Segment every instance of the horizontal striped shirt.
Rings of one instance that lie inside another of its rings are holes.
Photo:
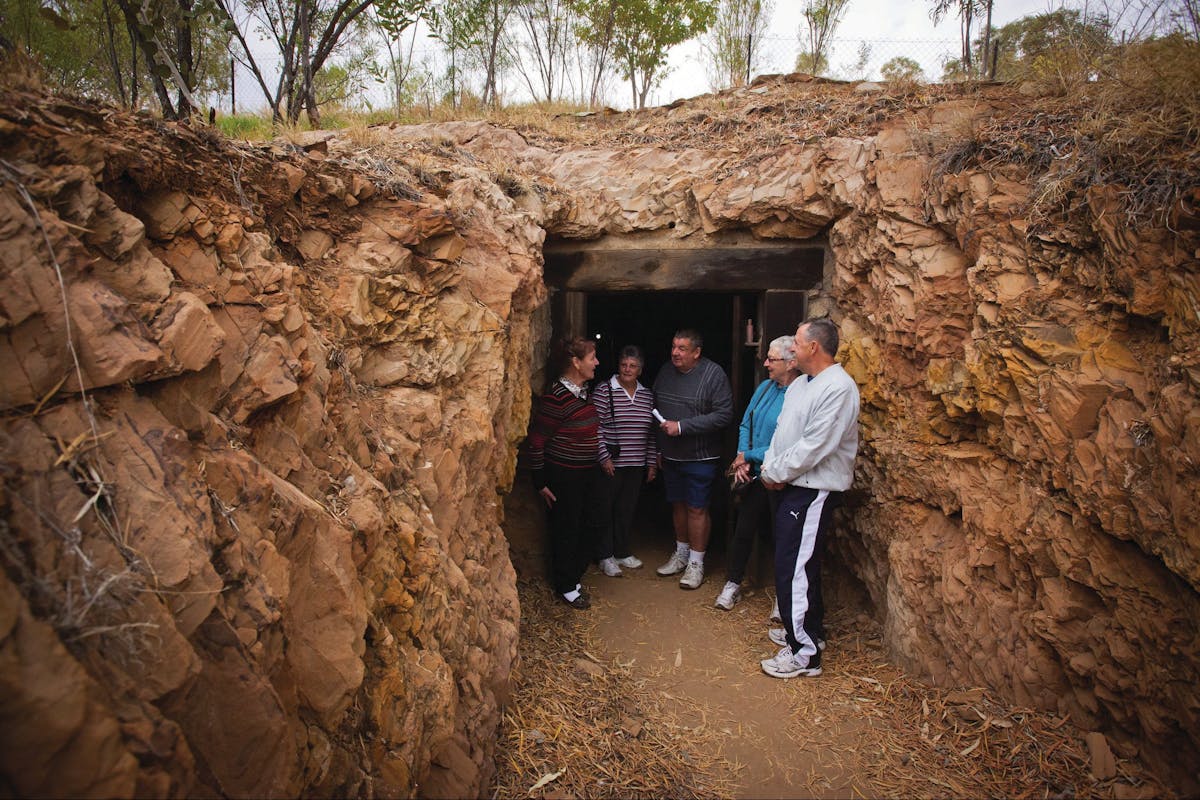
[[[654,406],[654,395],[638,381],[632,398],[620,384],[614,375],[609,381],[598,384],[592,396],[600,419],[602,445],[612,441],[620,446],[619,456],[612,461],[615,467],[630,467],[649,466],[656,463],[657,457],[656,431],[658,426],[651,413]]]
[[[594,466],[600,461],[599,422],[595,407],[590,400],[576,396],[560,381],[556,381],[550,391],[542,395],[535,414],[527,443],[535,484],[539,489],[545,486],[544,467],[548,463],[560,468],[583,469]]]
[[[660,432],[659,446],[664,458],[675,461],[715,460],[721,456],[722,432],[733,419],[733,399],[729,381],[723,370],[703,355],[689,372],[681,372],[669,362],[661,368],[653,386],[654,395],[660,412],[665,419],[680,422],[680,435],[672,437]]]

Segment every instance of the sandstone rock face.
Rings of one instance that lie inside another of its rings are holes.
[[[489,181],[463,170],[430,193],[399,189],[341,159],[314,160],[285,146],[240,151],[186,128],[140,127],[132,118],[41,97],[5,95],[0,179],[0,456],[4,479],[0,502],[0,690],[3,726],[0,766],[6,784],[22,796],[238,796],[478,794],[488,785],[494,736],[515,655],[519,608],[496,498],[511,482],[516,447],[527,426],[531,315],[542,299],[539,228]]]
[[[749,230],[764,238],[826,237],[833,268],[810,307],[831,309],[843,332],[841,359],[862,387],[862,438],[856,485],[833,546],[836,556],[862,580],[883,619],[891,651],[905,666],[942,684],[988,685],[1013,702],[1067,713],[1076,724],[1106,733],[1125,756],[1140,757],[1180,785],[1195,790],[1197,777],[1187,766],[1200,758],[1200,388],[1200,239],[1189,225],[1129,224],[1118,199],[1123,187],[1094,187],[1074,198],[1071,213],[1031,220],[1029,170],[1015,165],[946,171],[938,159],[990,120],[1013,112],[999,93],[995,102],[952,99],[884,120],[870,136],[819,136],[749,155],[720,144],[691,144],[689,125],[706,117],[688,105],[640,116],[636,133],[670,143],[660,147],[539,148],[476,124],[428,128],[485,158],[523,165],[563,192],[543,217],[548,233],[565,239],[653,231],[699,242],[716,231]],[[779,115],[807,101],[780,88],[772,107]]]
[[[836,105],[788,82],[637,116],[635,131],[610,133],[598,122],[586,148],[470,122],[383,130],[369,146],[322,133],[313,158],[291,145],[239,149],[183,127],[155,126],[69,102],[14,95],[0,96],[0,411],[0,697],[0,769],[17,795],[481,795],[490,779],[492,742],[516,649],[519,608],[496,495],[509,487],[528,418],[530,367],[550,332],[539,255],[545,235],[578,240],[653,232],[699,244],[728,231],[825,243],[829,272],[809,308],[831,310],[844,332],[841,359],[862,387],[863,440],[856,480],[832,549],[872,596],[897,660],[940,684],[986,684],[1013,701],[1061,711],[1191,792],[1200,751],[1200,273],[1196,224],[1128,224],[1117,185],[1072,194],[1067,214],[1032,216],[1029,169],[1011,163],[950,169],[946,155],[1019,105],[1004,94],[930,95],[905,109],[872,92],[831,132],[766,136],[751,147],[701,135],[768,120],[831,118]]]

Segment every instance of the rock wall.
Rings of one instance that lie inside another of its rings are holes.
[[[810,304],[837,317],[844,336],[841,358],[862,390],[862,443],[854,492],[833,546],[836,557],[863,582],[883,620],[890,649],[904,666],[941,684],[987,685],[1014,703],[1057,710],[1085,728],[1104,731],[1124,756],[1140,758],[1187,792],[1197,788],[1200,753],[1200,366],[1200,220],[1186,202],[1151,224],[1128,215],[1119,184],[1066,192],[1054,214],[1040,214],[1031,194],[1047,177],[1017,163],[952,167],[952,154],[977,145],[984,129],[1014,117],[1032,101],[1000,89],[966,96],[952,91],[905,106],[886,96],[859,96],[850,88],[796,87],[792,78],[651,111],[616,129],[601,119],[579,123],[595,146],[531,145],[511,133],[473,122],[424,128],[419,135],[446,135],[484,159],[514,164],[570,190],[570,200],[541,216],[550,235],[577,239],[652,231],[697,241],[720,231],[747,230],[766,238],[829,237],[828,285]],[[876,121],[856,135],[802,135],[808,118],[853,118]],[[704,139],[705,129],[735,130],[746,118],[763,126],[769,146],[744,145],[733,135]]]
[[[4,91],[0,96],[0,465],[0,784],[13,796],[465,796],[487,791],[493,740],[515,655],[519,608],[497,500],[512,480],[515,449],[527,426],[531,315],[542,300],[539,230],[484,172],[442,169],[435,147],[383,156],[368,144],[333,155],[321,138],[300,146],[236,147],[206,133],[67,100]]]
[[[1131,223],[1118,185],[1065,190],[1055,213],[1040,213],[1046,168],[959,157],[1032,102],[1001,90],[931,89],[903,100],[787,79],[640,114],[580,120],[572,137],[464,123],[312,136],[295,145],[235,146],[199,132],[69,101],[6,92],[0,99],[0,356],[4,377],[0,401],[0,701],[0,770],[10,794],[475,795],[488,785],[492,740],[514,655],[519,611],[497,496],[509,486],[528,415],[530,365],[548,334],[539,264],[543,234],[576,239],[655,232],[699,243],[723,231],[829,242],[827,284],[810,305],[835,315],[845,336],[841,357],[863,390],[863,442],[854,492],[833,550],[873,598],[895,656],[941,684],[987,684],[1014,702],[1061,710],[1190,792],[1200,754],[1200,520],[1200,277],[1198,219],[1185,203],[1153,224]]]

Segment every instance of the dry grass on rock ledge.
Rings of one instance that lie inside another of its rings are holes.
[[[877,629],[866,617],[835,614],[830,620],[832,660],[821,678],[774,683],[790,718],[817,722],[779,731],[761,744],[775,749],[767,757],[778,771],[792,774],[797,796],[827,795],[845,790],[851,797],[1158,798],[1172,795],[1132,762],[1117,759],[1115,777],[1096,780],[1085,735],[1067,719],[1048,713],[1000,705],[984,689],[935,689],[909,677],[887,661]],[[555,601],[542,581],[521,581],[522,636],[514,697],[506,713],[497,752],[496,798],[652,797],[693,798],[738,797],[746,769],[723,758],[724,742],[735,732],[719,725],[683,725],[689,701],[665,691],[670,679],[639,664],[623,664],[607,655],[588,618]],[[796,754],[802,752],[849,778],[846,786],[832,786],[820,775],[795,774]],[[749,631],[729,644],[750,659],[761,657],[760,631]],[[830,739],[825,730],[843,727],[852,721],[856,736]]]

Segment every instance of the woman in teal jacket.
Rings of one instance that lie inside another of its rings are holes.
[[[794,353],[794,336],[781,336],[771,341],[764,364],[769,377],[756,388],[739,425],[738,453],[731,466],[735,482],[744,487],[736,525],[730,545],[727,566],[727,580],[715,602],[716,607],[730,611],[740,598],[740,589],[756,532],[763,533],[768,542],[773,542],[772,529],[777,493],[768,492],[758,479],[764,456],[770,444],[788,385],[800,374],[792,364]]]

